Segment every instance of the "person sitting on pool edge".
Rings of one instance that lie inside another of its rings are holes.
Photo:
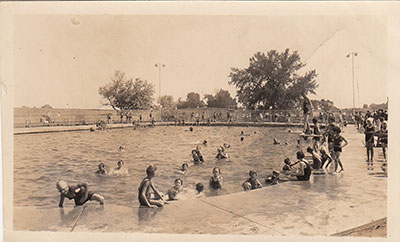
[[[61,208],[63,207],[64,199],[68,197],[69,200],[74,199],[75,205],[77,206],[85,204],[87,201],[91,201],[93,200],[97,201],[101,204],[99,205],[104,205],[105,200],[104,197],[95,192],[92,192],[88,191],[88,184],[84,182],[79,184],[70,186],[64,181],[58,181],[56,185],[57,188],[60,193],[60,197],[59,206]]]
[[[262,188],[262,186],[260,182],[257,178],[257,172],[254,170],[250,170],[249,173],[250,178],[247,179],[242,185],[242,186],[245,191],[250,190],[261,188]]]
[[[152,178],[155,176],[155,172],[157,169],[155,166],[151,165],[147,167],[146,172],[147,176],[143,179],[138,188],[138,199],[141,206],[144,206],[152,208],[162,207],[165,203],[168,203],[164,200],[163,196],[157,189],[152,182]],[[152,199],[150,189],[152,189],[154,193],[154,197]]]
[[[312,168],[316,170],[320,169],[322,161],[321,162],[321,158],[320,156],[317,152],[313,151],[315,150],[309,146],[306,150],[306,151],[312,155],[313,162],[312,164]]]
[[[310,165],[307,160],[304,159],[304,154],[302,151],[298,151],[296,154],[298,161],[292,165],[292,170],[286,172],[287,175],[296,176],[298,181],[308,181],[310,177],[312,170],[312,169]]]
[[[217,189],[221,189],[222,187],[223,177],[219,174],[221,174],[220,168],[218,167],[214,167],[212,173],[213,171],[213,176],[210,178],[209,185],[212,188]]]
[[[100,163],[98,166],[98,171],[97,169],[96,174],[101,175],[107,175],[107,170],[106,172],[104,163]]]

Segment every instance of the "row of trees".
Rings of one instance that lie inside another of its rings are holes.
[[[138,78],[134,80],[126,77],[125,73],[120,71],[116,71],[110,82],[104,86],[99,88],[99,92],[102,97],[108,101],[104,104],[112,107],[114,110],[123,112],[131,110],[150,109],[153,105],[154,85]],[[158,100],[158,104],[164,109],[209,107],[226,108],[236,108],[237,104],[235,99],[231,97],[228,91],[220,89],[214,95],[210,94],[206,94],[202,100],[199,94],[194,92],[187,93],[186,101],[179,98],[176,102],[171,95],[167,95],[161,96]]]
[[[275,50],[271,50],[266,54],[259,52],[250,58],[248,68],[232,68],[229,75],[230,79],[229,84],[234,85],[237,89],[237,100],[231,97],[229,92],[221,89],[217,90],[215,94],[208,94],[204,95],[203,100],[198,93],[192,92],[187,94],[186,100],[179,99],[175,102],[172,96],[168,95],[160,97],[158,102],[162,108],[188,108],[205,107],[236,108],[238,102],[248,109],[280,109],[286,110],[300,107],[302,99],[302,95],[315,94],[315,90],[318,86],[316,79],[317,75],[315,70],[308,71],[300,75],[300,70],[306,65],[301,60],[299,55],[296,51],[292,52],[287,49],[281,53]],[[146,81],[139,78],[134,79],[126,77],[123,72],[116,71],[110,83],[100,88],[99,93],[107,102],[104,104],[110,106],[114,109],[120,111],[125,111],[135,109],[147,109],[151,107],[153,102],[154,86]],[[327,108],[334,105],[328,100],[322,100],[317,104]]]

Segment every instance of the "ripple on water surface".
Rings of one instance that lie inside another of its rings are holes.
[[[57,206],[58,194],[55,185],[58,180],[64,180],[71,184],[76,184],[85,180],[89,185],[89,190],[96,191],[104,196],[108,203],[127,206],[132,206],[132,200],[137,200],[137,187],[145,176],[145,169],[151,163],[158,167],[154,182],[161,191],[166,192],[171,187],[176,178],[182,178],[186,187],[194,187],[199,181],[205,185],[205,195],[210,196],[232,193],[241,191],[240,185],[247,178],[249,169],[256,169],[261,181],[265,176],[270,175],[271,169],[279,169],[285,156],[295,160],[296,142],[297,136],[288,134],[285,128],[236,127],[195,127],[193,132],[188,132],[188,127],[174,126],[137,129],[119,129],[102,132],[70,132],[14,136],[14,203],[19,206]],[[129,176],[111,176],[100,177],[95,174],[99,163],[103,162],[108,170],[114,169],[119,158],[123,160],[129,172]],[[219,191],[210,191],[207,184],[212,174],[212,169],[216,166],[220,167],[224,180],[223,189]],[[206,163],[195,167],[191,161],[191,150],[199,144]],[[218,147],[226,143],[232,146],[226,150],[231,159],[225,160],[216,160],[215,156]],[[189,171],[185,176],[177,171],[183,163],[190,163]],[[242,129],[247,135],[244,141],[240,141],[240,133]],[[280,140],[283,145],[273,145],[273,138]],[[207,140],[208,145],[202,145],[203,140]],[[123,151],[118,150],[123,145]]]

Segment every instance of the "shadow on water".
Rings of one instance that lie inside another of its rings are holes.
[[[144,223],[150,221],[161,211],[162,211],[163,207],[156,208],[152,208],[140,206],[141,207],[137,208],[138,218],[138,222],[140,223]]]

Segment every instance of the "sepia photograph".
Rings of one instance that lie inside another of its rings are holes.
[[[131,239],[144,237],[143,241],[186,241],[218,238],[222,241],[268,240],[293,241],[318,239],[396,241],[395,223],[389,217],[399,213],[391,210],[391,190],[398,197],[398,183],[389,181],[395,161],[389,148],[389,126],[395,125],[393,104],[396,87],[390,84],[395,66],[393,35],[398,36],[399,18],[392,17],[397,5],[370,3],[267,3],[199,2],[85,3],[48,3],[0,4],[2,18],[9,24],[1,43],[0,70],[2,105],[4,235],[13,241],[30,238],[45,241],[55,238],[103,241],[121,235]]]

